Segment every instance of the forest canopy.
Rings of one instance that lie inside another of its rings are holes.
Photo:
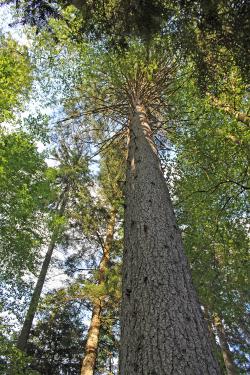
[[[247,375],[249,371],[249,146],[250,138],[249,85],[250,5],[244,0],[91,1],[79,0],[1,0],[0,47],[0,302],[0,374],[19,375],[116,375]]]

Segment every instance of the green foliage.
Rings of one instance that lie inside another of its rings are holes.
[[[49,116],[47,115],[43,115],[39,112],[36,117],[32,116],[33,115],[28,115],[28,117],[24,118],[23,125],[24,129],[31,135],[34,140],[36,140],[40,141],[44,143],[49,142],[50,139],[49,134]]]
[[[1,131],[0,164],[0,207],[1,213],[0,224],[0,245],[2,269],[4,274],[17,275],[25,270],[34,270],[34,263],[37,254],[37,250],[40,245],[42,240],[41,233],[42,228],[41,215],[45,212],[50,199],[50,188],[45,176],[46,166],[42,155],[39,154],[30,137],[26,134],[21,132],[8,134]]]
[[[102,317],[100,334],[99,339],[98,352],[96,366],[96,375],[110,374],[110,375],[115,373],[118,371],[117,366],[117,361],[119,350],[119,328],[117,323],[119,312],[116,310],[109,309],[102,312]]]
[[[119,303],[121,298],[121,264],[116,264],[112,267],[108,268],[105,272],[105,281],[101,283],[97,283],[99,276],[100,271],[98,270],[94,271],[92,278],[81,280],[70,287],[69,291],[74,299],[74,295],[93,302],[97,299],[105,299],[105,305],[109,305],[113,307]]]
[[[100,165],[100,172],[98,177],[107,202],[122,216],[123,212],[123,197],[124,195],[123,188],[125,180],[125,172],[124,168],[125,162],[125,145],[120,142],[120,144],[114,146],[116,147],[111,148],[106,152],[102,154]]]
[[[174,44],[180,48],[184,54],[188,55],[196,65],[195,74],[198,79],[199,87],[203,89],[212,82],[215,86],[219,75],[223,72],[225,75],[231,66],[238,66],[247,83],[249,72],[248,53],[249,31],[249,24],[248,20],[249,8],[249,4],[243,0],[223,1],[224,0],[215,1],[211,0],[207,1],[198,0],[191,3],[186,0],[182,1],[178,1],[180,12],[174,21],[176,31],[174,34]]]
[[[82,304],[78,302],[69,302],[62,305],[53,299],[53,303],[48,305],[48,298],[47,303],[43,304],[43,308],[39,312],[39,319],[31,334],[31,338],[28,349],[28,353],[33,357],[31,368],[35,370],[40,374],[49,374],[53,375],[60,374],[79,374],[85,335],[85,326],[83,322],[84,318],[84,308]]]
[[[27,96],[31,86],[32,76],[32,68],[28,56],[27,49],[18,45],[15,41],[9,38],[5,38],[0,35],[0,122],[7,121],[13,117],[13,111],[16,110],[21,109],[23,101]]]
[[[30,369],[30,364],[32,360],[31,358],[27,356],[16,348],[13,342],[12,342],[3,335],[1,333],[0,338],[0,354],[1,352],[0,361],[0,374],[4,375],[8,374],[23,375],[39,375],[39,373]]]
[[[106,295],[105,286],[104,284],[95,284],[92,282],[88,280],[85,280],[81,289],[81,291],[82,295],[89,299],[90,301],[94,301],[95,299],[99,299],[105,296]]]
[[[116,264],[108,269],[106,273],[105,287],[106,295],[108,296],[109,300],[107,301],[111,308],[111,309],[115,309],[115,305],[119,305],[119,304],[121,300],[121,264],[117,262]]]
[[[67,221],[65,217],[57,213],[53,213],[51,216],[49,221],[48,226],[51,231],[52,232],[63,233],[64,230],[67,223]]]
[[[100,49],[98,54],[95,49],[89,50],[88,54],[91,58],[94,64],[88,66],[88,59],[86,65],[82,66],[83,72],[82,88],[80,92],[85,101],[90,100],[92,102],[87,102],[89,107],[101,114],[102,110],[98,108],[104,108],[104,118],[109,116],[117,118],[118,123],[123,119],[127,120],[129,116],[130,110],[136,101],[140,101],[146,106],[148,111],[156,107],[160,98],[169,90],[176,71],[175,56],[173,55],[169,39],[167,38],[160,42],[158,38],[154,38],[151,42],[150,46],[145,46],[139,39],[130,40],[128,47],[124,53],[114,52],[106,52]],[[166,50],[161,47],[163,43]],[[79,89],[82,86],[78,85]]]
[[[93,1],[83,2],[76,0],[67,1],[61,0],[52,4],[46,0],[41,1],[33,0],[24,0],[16,2],[15,0],[7,0],[8,3],[17,3],[21,14],[22,22],[37,25],[39,29],[44,26],[49,24],[48,20],[51,16],[55,19],[66,17],[66,25],[73,21],[75,26],[75,18],[71,21],[67,16],[69,3],[75,5],[81,13],[74,12],[79,23],[72,31],[73,37],[81,41],[85,37],[95,40],[100,41],[107,46],[119,50],[128,48],[129,39],[136,37],[149,44],[152,38],[157,35],[161,37],[165,35],[169,36],[174,50],[186,59],[192,59],[196,66],[196,75],[201,89],[205,90],[210,81],[215,83],[218,70],[227,71],[232,64],[238,66],[246,82],[249,74],[249,66],[248,59],[249,51],[248,47],[249,43],[249,5],[245,0],[219,1],[210,0],[206,1],[196,0],[191,2],[187,0],[163,1],[153,1],[147,0],[140,3],[134,0],[123,1],[119,0]],[[59,3],[64,11],[60,12],[57,6]]]

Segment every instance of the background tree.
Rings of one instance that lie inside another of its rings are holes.
[[[104,294],[92,299],[92,315],[86,343],[84,357],[81,370],[81,375],[93,375],[95,371],[97,358],[100,351],[100,338],[101,332],[108,328],[107,324],[103,325],[103,315],[111,309],[113,310],[113,320],[119,297],[119,282],[116,286],[114,283],[117,279],[117,269],[114,273],[114,259],[117,263],[118,254],[114,250],[114,243],[118,241],[115,239],[117,228],[118,212],[121,211],[121,202],[123,194],[120,189],[118,181],[121,181],[124,175],[122,166],[124,162],[124,153],[116,146],[113,150],[109,150],[102,154],[100,176],[99,176],[101,186],[107,206],[108,215],[104,239],[100,241],[102,255],[95,275],[97,285],[104,290]],[[115,293],[112,290],[114,287]],[[111,268],[113,264],[113,269]]]
[[[50,171],[55,175],[55,180],[54,184],[58,186],[57,188],[58,192],[54,204],[55,208],[51,210],[51,221],[49,225],[51,233],[47,250],[38,278],[22,328],[17,341],[17,348],[25,352],[27,347],[27,343],[32,324],[38,305],[47,273],[49,268],[54,249],[61,239],[62,235],[65,230],[65,219],[67,216],[67,207],[72,199],[75,200],[75,194],[78,189],[79,184],[81,184],[81,193],[85,190],[85,194],[88,195],[86,184],[89,180],[87,163],[84,153],[84,145],[81,141],[81,144],[77,143],[76,147],[68,140],[61,139],[56,155],[57,155],[59,166]]]

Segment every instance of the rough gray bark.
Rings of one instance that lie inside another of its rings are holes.
[[[126,185],[125,212],[125,234],[123,276],[123,295],[122,300],[121,325],[120,375],[220,375],[219,367],[213,354],[209,336],[191,280],[190,272],[184,252],[180,233],[177,227],[168,189],[162,173],[144,107],[137,104],[131,117],[128,150]]]
[[[35,288],[32,295],[28,310],[26,314],[24,322],[21,331],[17,340],[16,347],[25,353],[27,349],[27,345],[34,317],[37,310],[38,305],[43,287],[52,256],[58,237],[58,230],[56,229],[53,234],[46,253]],[[58,212],[59,215],[62,216],[64,212],[66,204],[67,198],[67,191],[65,191],[61,206]]]
[[[233,361],[232,353],[230,351],[227,341],[225,330],[220,318],[217,315],[215,319],[214,318],[214,323],[217,335],[219,339],[219,344],[222,352],[223,358],[227,373],[227,375],[238,375],[239,373]]]
[[[85,353],[81,369],[81,375],[93,375],[95,367],[96,361],[99,342],[99,338],[101,325],[101,316],[103,305],[102,298],[100,298],[93,303],[93,308],[92,315],[85,348]],[[111,214],[107,229],[107,233],[105,241],[103,247],[103,255],[99,265],[99,278],[98,283],[99,285],[105,282],[105,273],[107,270],[110,257],[110,251],[114,235],[115,226],[116,218],[116,212],[114,209]]]

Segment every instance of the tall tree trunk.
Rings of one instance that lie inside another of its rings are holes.
[[[227,373],[227,375],[238,375],[239,373],[233,361],[232,353],[231,353],[228,345],[226,336],[223,324],[221,320],[217,315],[214,319],[214,324],[217,335],[219,340],[219,344],[221,349]]]
[[[85,348],[85,353],[81,369],[81,375],[93,375],[95,367],[96,362],[99,339],[101,324],[101,316],[103,305],[102,297],[100,298],[93,303],[93,308],[90,326],[88,332],[87,340]],[[110,257],[110,251],[112,244],[114,234],[116,219],[116,212],[114,209],[111,213],[110,218],[107,229],[107,233],[105,241],[103,247],[103,255],[99,265],[99,276],[98,283],[99,285],[105,282],[105,273],[107,270]]]
[[[121,325],[120,375],[220,375],[219,367],[213,354],[209,336],[191,280],[190,272],[184,252],[180,233],[177,226],[169,194],[152,138],[152,134],[143,105],[136,104],[130,123],[130,132],[128,144],[128,150],[125,205],[125,236],[123,270],[123,295],[122,300]]]
[[[36,312],[47,273],[50,263],[53,252],[58,238],[59,231],[56,228],[52,235],[40,272],[29,306],[19,337],[18,336],[16,347],[25,353],[27,349],[27,345],[32,325],[34,317]],[[67,189],[63,194],[61,206],[58,212],[59,216],[63,216],[65,208],[67,201]]]

